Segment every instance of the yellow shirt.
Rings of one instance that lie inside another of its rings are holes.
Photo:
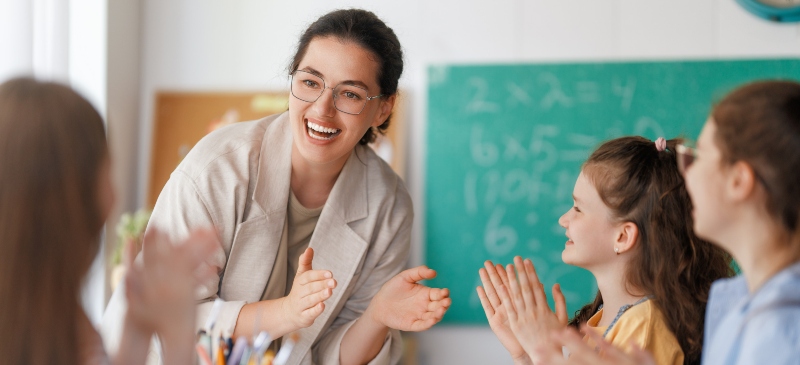
[[[682,365],[684,361],[684,354],[676,338],[667,325],[662,313],[655,305],[652,300],[647,300],[628,309],[615,323],[605,338],[612,344],[629,352],[631,342],[651,353],[659,365],[673,364]],[[601,335],[606,331],[607,327],[601,327],[597,326],[603,315],[603,308],[588,320],[587,324]],[[592,345],[592,341],[588,341]]]

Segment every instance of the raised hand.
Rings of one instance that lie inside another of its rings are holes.
[[[498,293],[508,316],[509,326],[522,347],[530,355],[540,346],[556,346],[550,338],[551,333],[566,326],[568,318],[566,311],[565,299],[558,284],[552,288],[556,309],[555,314],[549,307],[546,296],[531,261],[527,258],[524,262],[518,255],[514,260],[515,264],[506,266],[506,277],[510,291],[505,287],[500,287]],[[531,359],[534,363],[538,363],[538,359],[532,355]]]
[[[307,248],[300,257],[297,272],[289,295],[283,298],[280,306],[283,318],[297,328],[305,328],[313,324],[315,319],[322,313],[325,307],[324,301],[330,297],[337,283],[329,270],[312,270],[312,264],[314,252],[312,248]]]
[[[590,347],[574,329],[568,328],[551,333],[551,339],[560,348],[555,348],[551,346],[541,346],[534,351],[534,356],[539,359],[539,364],[548,365],[656,365],[655,360],[651,355],[632,343],[632,354],[627,354],[607,341],[596,332],[587,328],[584,323],[581,330],[597,344],[597,349]],[[563,355],[560,346],[566,347],[570,354],[567,359]]]
[[[485,268],[479,269],[479,274],[483,287],[478,287],[477,292],[483,308],[492,330],[510,354],[515,363],[530,363],[530,358],[522,347],[509,326],[507,313],[497,293],[497,288],[509,285],[506,277],[506,273],[501,265],[494,266],[492,262],[488,260],[484,264]]]
[[[425,331],[441,320],[451,303],[448,289],[430,288],[417,282],[433,278],[437,275],[435,271],[424,266],[419,266],[401,272],[385,283],[373,298],[365,313],[378,323],[390,328],[406,331]]]
[[[220,246],[214,230],[194,230],[184,242],[176,244],[171,243],[166,235],[156,229],[149,229],[144,239],[142,250],[141,260],[134,262],[134,249],[131,244],[126,247],[129,251],[126,256],[127,271],[125,279],[128,305],[128,320],[144,331],[157,332],[163,336],[192,336],[195,318],[195,292],[199,284],[217,273],[205,264],[206,259]]]

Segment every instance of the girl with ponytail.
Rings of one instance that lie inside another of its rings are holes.
[[[515,265],[495,266],[488,261],[480,273],[484,287],[477,290],[491,326],[517,363],[538,363],[536,348],[551,343],[550,334],[554,329],[585,324],[615,346],[629,350],[631,343],[652,353],[658,364],[690,364],[700,362],[703,334],[703,317],[712,281],[732,275],[730,259],[724,251],[697,237],[693,230],[692,205],[678,166],[676,151],[679,140],[658,139],[654,142],[641,137],[623,137],[606,142],[595,151],[584,164],[573,191],[574,206],[559,219],[559,224],[566,229],[567,240],[561,257],[565,263],[585,268],[594,275],[599,289],[594,301],[581,308],[571,320],[567,321],[566,306],[558,284],[552,288],[557,312],[549,310],[543,289],[529,260],[515,259]]]

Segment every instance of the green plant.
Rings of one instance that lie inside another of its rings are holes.
[[[136,252],[140,251],[143,236],[151,214],[149,210],[140,209],[134,213],[123,213],[116,227],[117,242],[114,254],[112,260],[112,265],[119,265],[122,261],[122,254],[126,242],[131,241],[136,245]]]

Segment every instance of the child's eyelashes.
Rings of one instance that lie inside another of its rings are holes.
[[[577,206],[573,206],[572,209],[576,212],[581,212],[581,211]]]

